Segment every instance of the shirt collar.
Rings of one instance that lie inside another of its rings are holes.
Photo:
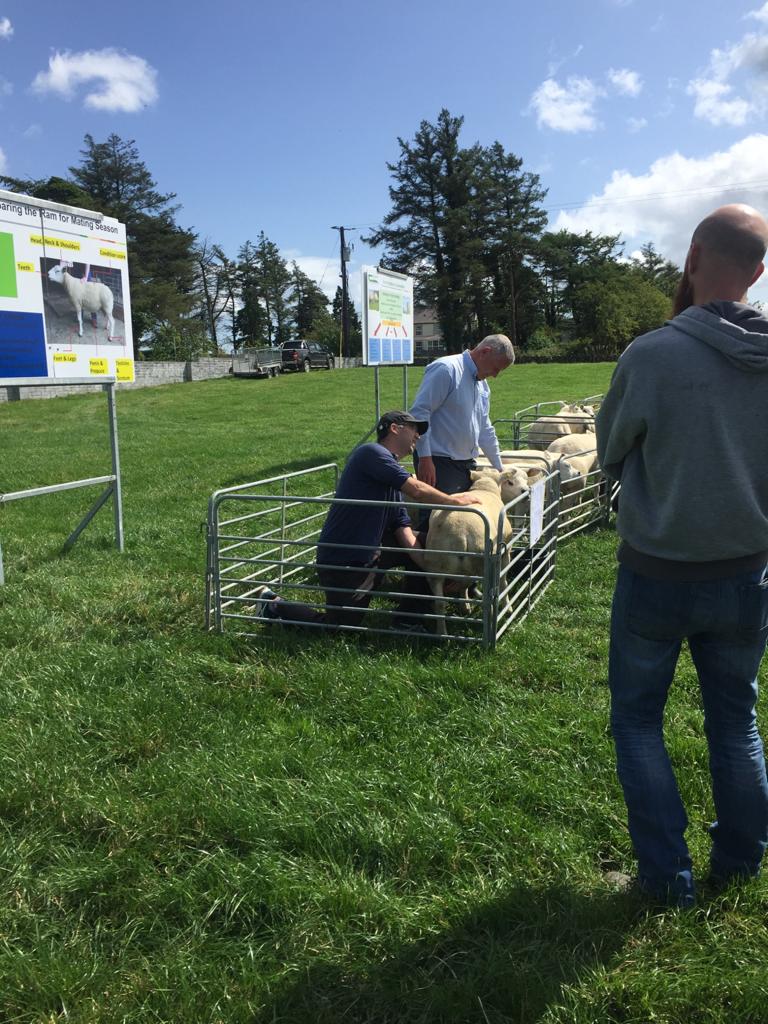
[[[470,354],[470,349],[464,349],[463,356],[464,368],[466,372],[470,372],[476,383],[478,379],[477,374],[477,368]]]

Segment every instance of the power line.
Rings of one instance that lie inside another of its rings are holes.
[[[719,186],[708,186],[699,188],[662,191],[641,196],[632,196],[567,202],[562,204],[544,205],[543,209],[548,212],[571,209],[592,208],[610,205],[644,202],[670,197],[693,196],[702,196],[742,190],[755,187],[768,187],[768,179],[759,179],[751,181],[740,182]],[[360,230],[375,230],[377,225],[364,225]]]
[[[581,201],[575,201],[562,204],[545,206],[545,210],[550,211],[563,210],[571,208],[585,208],[622,203],[644,202],[667,197],[719,194],[724,192],[739,191],[754,187],[763,187],[768,186],[768,179],[760,179],[749,181],[720,186],[710,186],[694,189],[683,189],[652,193],[642,196],[632,196]]]

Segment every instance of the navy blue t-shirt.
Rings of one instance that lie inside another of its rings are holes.
[[[376,555],[386,530],[395,530],[412,524],[403,504],[396,509],[332,505],[321,532],[318,545],[317,560],[319,564],[345,565],[368,564]],[[350,499],[402,502],[401,487],[411,474],[402,466],[388,449],[377,443],[369,443],[359,447],[354,451],[341,475],[335,497]],[[358,549],[337,548],[336,544],[363,545]]]

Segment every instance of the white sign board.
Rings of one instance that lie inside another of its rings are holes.
[[[0,377],[94,378],[113,377],[120,381],[133,381],[134,368],[125,226],[112,219],[84,211],[0,192]]]
[[[544,502],[545,504],[545,480],[539,480],[532,484],[530,488],[530,513],[529,540],[530,546],[534,546],[540,538],[543,532]]]
[[[373,267],[362,267],[362,301],[363,359],[364,365],[381,366],[387,365],[412,364],[414,360],[413,293],[413,279],[405,275]]]

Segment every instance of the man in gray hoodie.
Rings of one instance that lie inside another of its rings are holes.
[[[662,735],[664,710],[683,639],[687,639],[700,684],[716,817],[711,832],[710,881],[717,886],[757,875],[768,840],[768,786],[763,748],[756,724],[757,675],[768,637],[768,451],[764,434],[768,395],[768,320],[746,302],[747,289],[761,276],[768,239],[768,223],[752,207],[733,205],[719,208],[696,227],[690,247],[671,322],[633,342],[621,356],[596,422],[598,452],[604,473],[622,483],[617,524],[620,537],[618,578],[613,600],[609,668],[612,731],[642,892],[665,903],[685,907],[696,903],[692,864],[684,836],[688,822]]]

